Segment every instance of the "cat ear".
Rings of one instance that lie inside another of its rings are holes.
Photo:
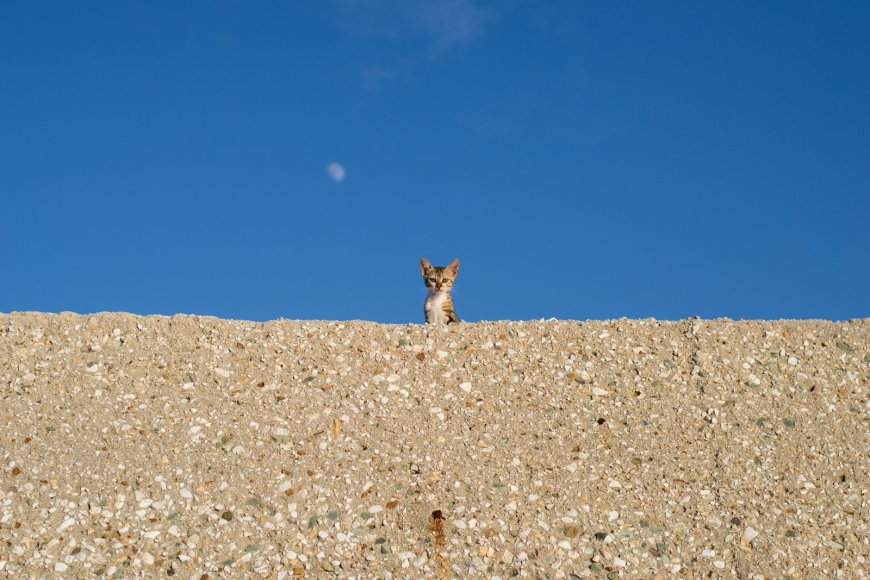
[[[458,271],[460,263],[458,258],[456,258],[445,268],[450,271],[454,276],[458,274]]]
[[[421,272],[425,276],[426,272],[432,268],[432,264],[425,258],[421,258],[420,262],[420,266]]]

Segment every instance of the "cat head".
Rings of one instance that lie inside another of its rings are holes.
[[[447,267],[440,267],[434,266],[425,258],[421,258],[420,263],[421,274],[427,287],[433,292],[450,291],[455,281],[459,267],[459,259],[454,259]]]

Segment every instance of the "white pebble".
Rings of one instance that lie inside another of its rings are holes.
[[[743,539],[744,543],[749,543],[753,541],[760,533],[751,527],[746,527],[743,534]]]
[[[193,494],[188,488],[184,487],[179,492],[181,496],[182,497],[186,499],[193,499]]]
[[[470,392],[473,385],[469,382],[464,382],[459,385],[460,389],[461,389],[466,392]]]

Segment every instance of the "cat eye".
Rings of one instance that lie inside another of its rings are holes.
[[[434,278],[428,278],[428,281],[434,283],[436,282],[436,279]]]

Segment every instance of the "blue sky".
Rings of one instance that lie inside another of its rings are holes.
[[[848,318],[870,315],[870,2],[578,2],[451,0],[326,0],[315,2],[2,2],[0,18],[0,310],[203,314],[246,319],[365,319],[383,322],[420,322],[425,291],[417,266],[421,255],[441,265],[458,256],[462,262],[454,299],[464,320],[621,317]]]

